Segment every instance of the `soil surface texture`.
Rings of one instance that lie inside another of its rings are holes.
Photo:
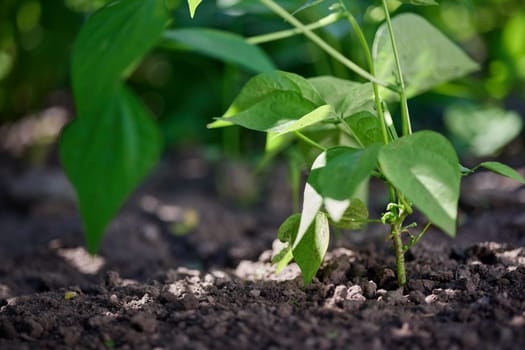
[[[187,152],[166,159],[131,198],[109,228],[99,256],[91,257],[83,247],[82,228],[73,193],[59,167],[52,161],[38,167],[29,167],[5,153],[0,155],[0,349],[368,349],[525,349],[525,189],[513,182],[488,173],[478,173],[463,181],[458,238],[452,239],[433,229],[407,255],[407,287],[397,289],[393,255],[384,227],[371,225],[364,232],[344,232],[334,240],[323,265],[311,285],[304,287],[298,268],[293,263],[277,275],[270,263],[277,227],[292,212],[290,190],[286,186],[286,167],[276,166],[270,176],[254,177],[249,166],[232,162],[213,163],[206,160],[201,153]],[[371,215],[379,215],[384,204],[385,193],[372,182]]]

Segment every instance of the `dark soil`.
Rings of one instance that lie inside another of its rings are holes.
[[[3,154],[0,158],[0,349],[398,349],[525,349],[525,188],[483,172],[464,181],[458,238],[453,240],[432,229],[407,256],[408,286],[397,290],[392,254],[383,227],[370,226],[365,232],[345,233],[334,242],[324,264],[311,285],[304,287],[297,267],[293,264],[276,276],[269,261],[278,225],[291,211],[284,167],[276,167],[266,184],[251,176],[246,167],[235,163],[212,165],[198,154],[186,153],[165,161],[126,205],[110,228],[99,257],[91,258],[83,248],[81,223],[74,205],[74,196],[58,167],[50,165],[31,169]],[[373,206],[382,201],[384,193],[377,189],[372,198]],[[254,184],[259,184],[259,196],[251,190]],[[242,208],[234,203],[251,204]]]

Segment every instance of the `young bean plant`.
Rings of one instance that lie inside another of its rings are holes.
[[[273,0],[259,0],[262,4],[291,25],[291,29],[247,38],[232,33],[206,28],[169,28],[168,0],[121,0],[111,2],[88,18],[75,43],[72,62],[72,83],[78,117],[63,131],[60,148],[62,163],[77,192],[89,251],[96,252],[109,222],[130,193],[156,162],[162,149],[159,127],[141,101],[125,82],[145,54],[159,44],[166,49],[187,49],[237,65],[258,74],[247,82],[224,115],[209,125],[213,128],[235,125],[267,133],[267,151],[272,154],[298,141],[318,152],[305,185],[301,212],[291,215],[279,228],[278,237],[287,246],[272,258],[279,271],[294,259],[301,269],[305,284],[310,283],[318,270],[328,247],[330,228],[358,229],[371,222],[379,222],[388,226],[395,253],[398,284],[402,287],[406,282],[404,256],[408,249],[418,242],[432,224],[451,236],[455,236],[461,178],[481,167],[524,183],[524,179],[514,170],[498,162],[484,162],[471,169],[462,166],[452,145],[445,137],[434,131],[413,131],[407,100],[434,87],[477,70],[479,66],[457,46],[421,16],[405,13],[391,18],[386,0],[380,0],[385,17],[370,46],[356,18],[342,0],[331,0],[331,14],[312,23],[304,24]],[[271,61],[257,45],[293,36],[302,35],[352,72],[359,80],[353,81],[331,76],[305,77],[276,69]],[[361,67],[314,32],[338,21],[347,21],[366,59],[366,65]],[[388,189],[389,201],[381,218],[369,218],[362,194],[372,176],[381,180]],[[428,218],[428,223],[417,232],[416,225],[406,221],[416,208]],[[400,125],[394,125],[388,106],[400,109]],[[435,0],[401,0],[414,5],[435,5]],[[188,0],[191,18],[202,0]],[[300,9],[329,2],[309,0]]]

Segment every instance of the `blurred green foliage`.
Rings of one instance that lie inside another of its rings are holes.
[[[415,127],[445,128],[443,117],[447,112],[444,107],[451,104],[457,109],[464,105],[492,108],[511,109],[525,116],[525,2],[521,0],[438,0],[440,6],[416,7],[391,0],[390,7],[394,14],[406,11],[420,13],[465,49],[484,68],[478,75],[442,86],[411,101]],[[69,91],[70,56],[73,40],[90,12],[104,4],[108,0],[1,0],[0,5],[0,124],[16,120],[49,104],[56,91]],[[159,119],[168,144],[209,142],[222,136],[225,141],[232,140],[230,133],[250,133],[250,137],[243,137],[229,146],[233,154],[238,147],[250,147],[263,144],[248,131],[209,131],[204,127],[212,118],[220,115],[229,102],[252,73],[236,66],[222,63],[184,49],[176,51],[158,48],[145,59],[131,78],[131,85]],[[174,28],[199,27],[210,27],[229,30],[245,36],[251,36],[288,28],[288,25],[268,12],[257,0],[207,0],[197,9],[198,15],[193,19],[189,19],[186,1],[170,0]],[[301,37],[296,37],[261,45],[279,69],[297,72],[306,76],[331,74],[344,78],[357,78]],[[375,0],[347,0],[348,8],[355,13],[370,41],[375,30],[384,18],[380,2]],[[359,57],[358,43],[354,35],[348,35],[348,24],[341,21],[319,32],[323,38],[364,66],[364,57]],[[331,1],[325,0],[318,5],[300,11],[296,14],[305,24],[328,14]],[[286,0],[278,2],[290,10],[297,10],[305,0]]]

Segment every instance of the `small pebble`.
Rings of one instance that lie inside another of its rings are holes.
[[[251,296],[256,297],[256,298],[260,296],[261,292],[261,291],[257,289],[253,289],[249,292]]]

